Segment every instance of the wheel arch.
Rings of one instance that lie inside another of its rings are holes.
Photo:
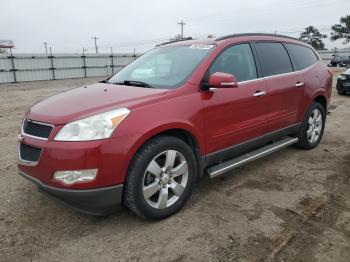
[[[317,102],[321,104],[324,108],[324,109],[327,114],[327,105],[328,105],[326,96],[323,95],[323,94],[319,94],[315,96],[313,100],[313,102]]]
[[[134,157],[144,144],[153,139],[160,136],[167,136],[165,135],[176,137],[184,141],[190,147],[194,154],[196,160],[197,170],[197,177],[201,177],[203,174],[204,167],[202,155],[202,151],[204,145],[200,144],[199,138],[196,136],[194,131],[187,127],[183,126],[169,126],[165,125],[165,126],[155,128],[155,129],[151,130],[145,134],[141,137],[139,139],[134,145],[129,156],[128,171]]]

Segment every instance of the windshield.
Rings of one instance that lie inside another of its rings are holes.
[[[135,85],[147,87],[170,89],[172,88],[176,88],[182,85],[200,63],[212,49],[213,45],[193,44],[195,45],[179,46],[164,46],[153,49],[125,67],[108,80],[108,83],[131,85]]]

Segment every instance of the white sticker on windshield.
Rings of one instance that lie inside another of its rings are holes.
[[[215,45],[201,44],[193,44],[188,48],[197,49],[209,49],[213,47]]]

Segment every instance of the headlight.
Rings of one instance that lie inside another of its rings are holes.
[[[346,76],[342,75],[339,75],[338,79],[345,80],[346,80]]]
[[[102,139],[109,138],[114,130],[127,116],[130,112],[130,109],[125,108],[118,109],[96,115],[83,119],[72,122],[67,124],[59,131],[54,140],[59,141],[82,141],[97,140]]]

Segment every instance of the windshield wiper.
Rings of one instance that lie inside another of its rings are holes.
[[[128,80],[124,80],[123,84],[125,85],[134,86],[140,87],[153,88],[151,85],[145,82],[140,81]]]

